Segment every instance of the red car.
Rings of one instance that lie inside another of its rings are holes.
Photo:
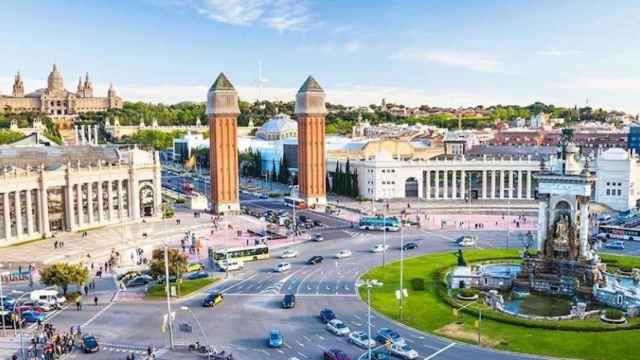
[[[34,311],[38,313],[45,313],[50,310],[38,305],[20,305],[22,306],[17,306],[15,309],[16,312],[21,313],[28,311]]]
[[[335,349],[331,349],[324,352],[324,360],[351,360],[351,359],[346,353],[341,350]]]

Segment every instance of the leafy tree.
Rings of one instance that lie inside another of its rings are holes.
[[[177,249],[168,249],[168,258],[169,276],[177,276],[178,273],[185,273],[187,269],[187,263],[188,263],[186,255],[182,253]],[[165,275],[164,249],[155,249],[152,254],[152,259],[150,269],[152,275],[157,276]]]
[[[137,132],[130,138],[123,137],[120,141],[122,143],[131,143],[151,146],[157,150],[162,150],[171,148],[173,144],[173,139],[178,138],[184,135],[185,131],[179,131],[165,132],[157,130],[142,130]]]
[[[68,285],[75,285],[79,288],[88,281],[90,277],[88,268],[81,264],[73,264],[61,262],[59,263],[55,263],[43,268],[39,271],[41,284],[42,283],[47,286],[57,286],[62,288],[63,294],[66,295],[68,290]]]
[[[25,137],[22,133],[9,130],[0,129],[0,145],[9,144],[15,142],[24,138]]]

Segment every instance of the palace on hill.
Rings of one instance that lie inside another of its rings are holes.
[[[80,113],[104,111],[108,109],[118,109],[123,107],[123,101],[118,95],[112,84],[109,89],[106,97],[94,97],[93,85],[87,72],[83,79],[81,75],[75,93],[64,89],[64,82],[62,74],[54,63],[52,72],[48,75],[47,87],[29,93],[25,93],[24,85],[19,71],[16,75],[11,96],[0,94],[0,113],[12,113],[35,112],[46,114],[53,118],[73,118]]]

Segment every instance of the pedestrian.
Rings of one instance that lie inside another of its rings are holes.
[[[88,294],[88,291],[89,289],[87,285],[85,285],[84,288],[85,296],[89,295]]]
[[[79,312],[81,309],[81,302],[79,298],[76,303],[77,309]]]
[[[148,346],[147,349],[147,354],[150,358],[153,354],[153,350],[151,346]]]
[[[98,299],[97,295],[95,296],[94,297],[94,305],[97,306],[98,304]]]

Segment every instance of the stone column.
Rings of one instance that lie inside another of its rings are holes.
[[[491,170],[491,186],[490,197],[493,199],[495,199],[496,179],[496,170]]]
[[[76,211],[74,207],[73,198],[73,194],[75,186],[68,181],[67,179],[65,206],[66,209],[65,212],[67,220],[67,225],[70,231],[74,231],[76,228],[76,222],[75,215]]]
[[[80,183],[76,185],[77,190],[76,197],[77,205],[78,223],[78,227],[82,227],[84,224],[84,215],[83,202],[83,198],[82,183]]]
[[[461,171],[461,196],[460,194],[461,199],[465,199],[466,195],[466,172],[463,168]]]
[[[123,196],[123,188],[122,179],[121,181],[120,179],[116,181],[117,185],[117,192],[119,209],[119,214],[118,214],[120,219],[123,220],[125,215],[124,215]]]
[[[130,165],[129,173],[128,190],[128,202],[130,214],[129,217],[132,219],[140,219],[140,199],[137,185],[138,181],[136,177],[136,171],[133,165]]]
[[[426,187],[425,192],[426,190],[425,197],[427,200],[431,199],[431,170],[427,170],[426,173]]]
[[[522,198],[522,183],[523,177],[522,170],[518,170],[517,173],[517,191],[516,198],[518,199]]]
[[[505,172],[504,170],[500,170],[500,192],[498,197],[499,199],[503,199],[504,198],[505,182]]]
[[[48,209],[48,196],[46,188],[42,186],[38,191],[38,207],[41,215],[40,220],[40,232],[46,237],[50,236],[49,218]]]
[[[93,125],[93,130],[94,134],[93,137],[93,141],[94,145],[98,145],[98,125]]]
[[[80,129],[80,133],[81,143],[83,146],[86,142],[85,137],[85,125],[81,125]]]
[[[437,168],[435,171],[435,187],[434,192],[435,190],[435,194],[434,198],[439,200],[440,196],[440,172]]]
[[[26,198],[25,196],[26,201],[27,229],[27,234],[30,235],[34,232],[34,220],[33,215],[32,196],[31,189],[26,190]]]
[[[448,192],[448,174],[449,170],[445,168],[444,173],[444,194],[443,198],[446,199],[450,198],[449,197]]]
[[[16,227],[17,231],[16,235],[18,238],[22,236],[23,230],[22,213],[21,194],[20,196],[21,191],[16,191],[15,194],[15,203],[16,223]]]
[[[107,190],[108,200],[107,198],[108,203],[108,207],[109,221],[113,222],[115,215],[113,197],[113,183],[110,179],[107,183],[108,185]]]
[[[538,208],[538,218],[537,241],[537,248],[539,252],[543,250],[544,243],[546,239],[547,232],[547,206],[546,201],[539,201]]]
[[[586,258],[588,247],[588,242],[589,220],[589,207],[588,198],[580,203],[580,232],[579,236],[580,242],[580,256],[584,257]]]
[[[11,238],[11,225],[10,210],[10,206],[11,204],[9,203],[10,199],[9,194],[8,192],[4,192],[3,195],[3,214],[4,218],[5,234],[5,239],[8,240]]]
[[[98,223],[103,224],[104,222],[104,213],[103,186],[103,182],[99,181],[98,183],[97,181],[97,191],[98,213],[98,217],[97,219]]]
[[[526,197],[527,199],[531,199],[532,180],[532,174],[531,170],[527,170],[527,180],[526,193]]]
[[[74,128],[75,141],[75,145],[78,145],[79,143],[79,130],[77,125],[75,125]]]
[[[484,170],[482,172],[482,199],[486,199],[487,197],[487,172],[488,171]]]
[[[451,197],[452,199],[456,199],[458,198],[458,194],[457,175],[457,169],[456,171],[455,169],[451,171]]]
[[[507,173],[509,178],[508,181],[509,190],[508,188],[508,198],[513,199],[514,197],[514,183],[513,185],[514,179],[514,172],[511,170],[507,171]]]
[[[94,222],[93,201],[93,193],[92,188],[93,182],[89,182],[85,185],[87,185],[87,201],[88,205],[87,209],[88,213],[88,220],[89,224],[93,224]]]

